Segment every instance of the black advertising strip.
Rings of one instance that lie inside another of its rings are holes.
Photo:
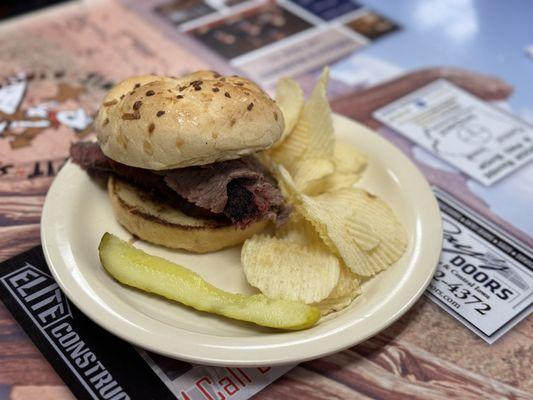
[[[19,15],[26,13],[35,11],[49,6],[61,3],[72,0],[23,0],[25,1],[17,0],[3,0],[0,9],[0,19],[3,19]]]
[[[8,309],[78,399],[176,399],[170,391],[135,349],[132,345],[118,338],[101,328],[85,316],[67,300],[50,274],[43,255],[41,247],[37,247],[0,264],[0,297]]]
[[[482,239],[491,245],[497,248],[513,259],[517,262],[523,265],[531,271],[533,271],[533,259],[512,242],[504,233],[500,234],[494,230],[490,231],[479,222],[473,219],[471,215],[467,215],[452,204],[450,199],[445,199],[443,190],[439,188],[435,192],[441,210],[477,234]]]

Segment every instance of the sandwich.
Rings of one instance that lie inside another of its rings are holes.
[[[279,225],[286,220],[290,211],[273,176],[256,154],[269,148],[281,137],[284,127],[283,114],[274,101],[254,83],[244,78],[235,76],[224,77],[212,71],[199,71],[184,77],[177,78],[148,75],[129,78],[114,86],[105,97],[94,122],[98,142],[78,142],[73,144],[70,151],[71,159],[92,176],[107,180],[107,190],[115,217],[129,232],[141,239],[158,245],[200,253],[210,252],[241,243],[273,222]]]

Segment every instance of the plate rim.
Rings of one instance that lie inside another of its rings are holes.
[[[210,348],[214,355],[195,355],[194,348],[188,352],[167,351],[156,344],[145,340],[137,340],[135,332],[122,329],[123,323],[120,318],[112,318],[108,322],[107,316],[100,315],[93,307],[95,302],[80,286],[76,285],[83,293],[93,300],[91,304],[86,304],[74,294],[73,289],[56,268],[55,262],[63,261],[64,269],[68,268],[62,257],[57,258],[53,246],[49,245],[48,232],[53,224],[47,223],[51,210],[51,193],[55,192],[61,171],[52,184],[46,197],[41,218],[40,233],[45,259],[54,278],[70,301],[84,314],[94,322],[113,334],[132,344],[165,356],[204,365],[239,367],[275,366],[302,362],[326,356],[341,351],[364,341],[390,326],[408,311],[422,295],[432,279],[440,257],[442,238],[442,222],[438,204],[429,184],[418,168],[400,149],[377,133],[357,122],[334,113],[333,119],[346,126],[362,127],[374,135],[380,146],[384,146],[395,153],[408,168],[413,180],[418,181],[417,185],[424,189],[422,193],[416,193],[425,197],[426,205],[425,214],[431,215],[430,221],[425,221],[424,229],[430,231],[435,242],[431,249],[423,247],[420,251],[433,268],[428,268],[420,286],[410,292],[407,300],[392,312],[388,312],[384,322],[375,325],[364,334],[357,336],[355,340],[350,339],[349,331],[354,328],[353,322],[337,332],[323,334],[295,344],[282,344],[260,349],[249,347],[214,346]],[[219,353],[235,352],[231,359],[214,356],[218,347]],[[285,350],[287,346],[295,346],[306,351],[301,354]],[[283,351],[276,356],[264,357],[273,347]],[[341,335],[343,340],[333,341],[327,339]],[[252,353],[254,357],[244,357],[243,352]],[[139,327],[135,325],[128,325],[130,329]],[[261,359],[256,358],[258,353],[262,354]],[[194,343],[190,343],[189,347],[193,347]]]

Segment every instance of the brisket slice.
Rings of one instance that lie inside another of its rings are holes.
[[[253,156],[248,156],[240,159],[174,170],[168,172],[165,178],[167,185],[191,203],[217,214],[222,213],[230,218],[233,223],[246,225],[255,220],[266,217],[275,220],[278,213],[283,206],[283,198],[272,177],[259,161]]]
[[[289,212],[274,179],[266,168],[252,155],[239,159],[198,166],[162,171],[154,171],[132,167],[116,162],[104,155],[97,143],[79,142],[71,145],[71,156],[73,161],[92,175],[106,175],[113,174],[122,179],[141,188],[157,199],[173,205],[190,215],[197,217],[206,217],[230,221],[242,228],[257,220],[266,218],[274,220],[279,224],[285,220]]]
[[[180,196],[165,184],[164,179],[164,174],[156,173],[150,170],[128,166],[117,162],[107,157],[102,151],[97,143],[91,142],[78,142],[71,145],[70,154],[72,161],[88,172],[92,176],[99,176],[106,177],[112,174],[129,183],[138,187],[149,194],[154,200],[159,201],[174,207],[178,208],[190,216],[201,218],[211,218],[224,220],[225,216],[213,214],[208,210],[197,207]]]

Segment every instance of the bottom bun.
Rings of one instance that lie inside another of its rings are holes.
[[[254,222],[244,229],[240,229],[233,225],[223,224],[214,220],[191,217],[177,209],[162,203],[155,201],[147,194],[141,190],[121,180],[112,177],[108,178],[108,192],[116,219],[131,233],[148,242],[176,249],[182,249],[197,253],[203,253],[215,251],[227,247],[240,244],[248,238],[261,231],[268,225],[269,221],[265,220]]]

